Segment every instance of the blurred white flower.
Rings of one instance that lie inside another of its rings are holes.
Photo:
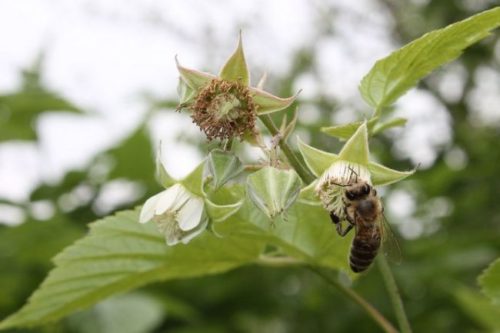
[[[185,244],[198,235],[204,230],[208,223],[208,219],[204,211],[204,201],[199,197],[191,193],[182,185],[178,183],[148,199],[143,206],[140,215],[139,223],[145,223],[151,221],[156,222],[161,233],[165,234],[166,243],[170,246],[181,242]]]

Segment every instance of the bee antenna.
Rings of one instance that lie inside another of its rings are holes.
[[[351,172],[351,177],[353,173],[355,176],[355,181],[357,184],[358,180],[358,173],[350,166],[348,167]],[[350,176],[349,178],[351,178]]]

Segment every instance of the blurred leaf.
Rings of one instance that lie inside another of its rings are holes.
[[[80,333],[94,333],[98,332],[115,333],[140,333],[152,331],[163,319],[165,312],[161,303],[149,296],[139,293],[133,293],[129,294],[116,296],[99,303],[91,309],[86,310],[75,314],[68,318],[70,326],[75,328]]]
[[[86,307],[113,294],[141,286],[154,281],[219,273],[255,261],[263,245],[252,240],[239,237],[218,238],[206,232],[191,242],[189,246],[179,245],[172,247],[165,246],[163,238],[153,223],[138,224],[138,211],[125,211],[91,224],[90,234],[64,250],[54,260],[56,266],[23,308],[0,323],[0,329],[37,325],[58,319],[78,310]]]
[[[81,112],[78,108],[68,101],[60,97],[53,93],[43,90],[27,90],[12,94],[0,96],[0,141],[13,140],[37,140],[37,135],[34,127],[36,118],[43,112],[50,111]]]
[[[500,259],[495,260],[488,268],[483,271],[478,280],[483,292],[492,299],[495,304],[500,305]]]
[[[154,162],[153,153],[153,149],[149,135],[147,131],[143,126],[139,126],[139,127],[115,147],[104,153],[107,154],[113,158],[113,164],[110,172],[108,176],[109,179],[124,178],[134,180],[139,180],[145,182],[152,182],[156,167]]]
[[[457,301],[467,314],[486,329],[493,331],[500,331],[500,306],[492,304],[490,300],[478,292],[466,287],[460,287],[453,291]]]
[[[362,96],[368,104],[376,109],[377,116],[384,107],[389,106],[408,90],[417,84],[419,80],[440,66],[458,57],[465,48],[488,36],[489,32],[500,25],[500,8],[497,7],[441,29],[428,33],[377,62],[366,76],[361,80],[360,91]]]

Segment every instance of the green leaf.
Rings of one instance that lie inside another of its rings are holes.
[[[223,151],[219,149],[215,149],[210,152],[207,161],[206,166],[210,175],[212,176],[212,183],[215,190],[216,190],[222,186],[228,181],[233,178],[239,175],[243,170],[243,166],[241,162],[237,156],[230,152]]]
[[[68,318],[69,326],[79,333],[93,333],[97,332],[116,333],[129,333],[150,332],[163,321],[165,310],[160,302],[152,297],[139,293],[130,293],[132,294],[121,295],[110,298],[85,311],[79,312]]]
[[[237,48],[227,61],[221,70],[219,76],[225,80],[239,82],[247,87],[250,83],[250,75],[247,66],[243,49],[241,33],[240,32]]]
[[[495,304],[500,305],[500,258],[495,261],[486,269],[483,272],[479,277],[478,282],[482,289],[483,293],[492,299]]]
[[[0,329],[38,325],[59,319],[75,311],[89,306],[111,295],[129,290],[152,282],[180,278],[185,278],[218,273],[255,261],[263,247],[263,243],[234,235],[230,237],[218,238],[206,232],[190,242],[188,246],[180,244],[172,247],[165,246],[163,236],[158,232],[155,223],[138,224],[138,210],[122,212],[91,224],[91,229],[89,234],[61,252],[54,260],[56,266],[23,308],[0,323]]]
[[[329,153],[313,147],[305,143],[297,136],[297,141],[299,150],[307,166],[312,172],[317,177],[321,176],[325,170],[329,168],[332,164],[339,159],[338,154]]]
[[[41,113],[49,111],[60,111],[76,113],[81,113],[80,109],[68,101],[54,93],[41,89],[22,91],[12,94],[0,96],[0,141],[13,140],[36,140],[37,136],[34,125],[37,118]]]
[[[367,166],[369,162],[368,130],[365,121],[356,131],[352,136],[345,144],[339,154],[339,159],[354,163],[361,164],[359,165]]]
[[[377,61],[371,70],[363,79],[360,85],[360,92],[367,103],[375,108],[378,116],[382,108],[392,104],[409,89],[416,85],[419,80],[440,66],[458,57],[465,48],[488,36],[489,32],[500,25],[500,6],[486,11],[454,24],[448,26],[442,29],[433,31],[427,34],[394,52],[384,59]]]
[[[321,130],[324,133],[331,136],[336,137],[342,140],[346,140],[352,137],[357,130],[364,122],[359,121],[355,122],[327,127],[322,127]],[[378,116],[369,120],[367,124],[368,128],[368,132],[370,133],[378,120]]]
[[[259,209],[263,211],[270,219],[273,219],[287,210],[295,201],[300,193],[302,183],[297,173],[293,170],[282,170],[272,167],[266,167],[248,176],[247,181],[247,193],[249,197]]]
[[[401,127],[405,126],[407,122],[407,118],[394,118],[390,120],[380,124],[377,124],[374,128],[371,134],[373,136],[383,132],[388,129],[395,127]]]
[[[464,311],[466,313],[483,327],[491,331],[496,331],[500,330],[500,306],[492,304],[488,298],[481,294],[465,286],[461,286],[453,290],[453,294]]]

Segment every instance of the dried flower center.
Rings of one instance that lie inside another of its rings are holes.
[[[241,138],[246,132],[254,130],[256,117],[255,106],[248,88],[240,83],[214,79],[204,88],[199,93],[194,103],[190,106],[193,120],[207,136],[209,140],[217,138],[222,139],[227,139],[237,137]]]

